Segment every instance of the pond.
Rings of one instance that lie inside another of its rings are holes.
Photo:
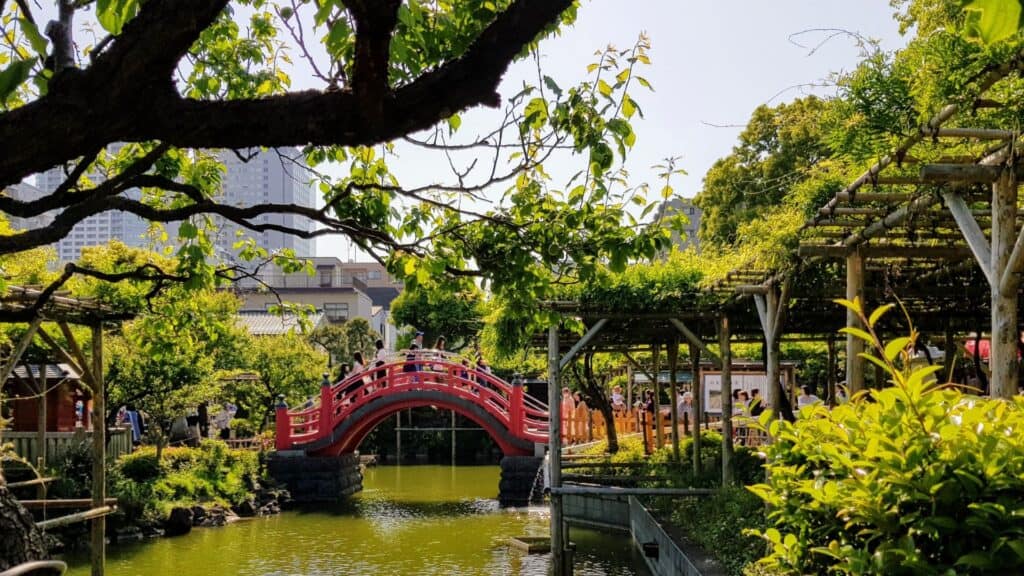
[[[488,575],[541,576],[548,573],[549,555],[529,555],[506,546],[510,536],[547,534],[549,518],[545,506],[516,510],[500,510],[495,499],[500,471],[498,467],[407,466],[370,468],[366,472],[363,492],[344,504],[287,512],[277,516],[240,521],[223,528],[200,528],[185,536],[108,547],[108,576],[179,576],[184,573],[251,576],[421,575],[425,576]],[[571,538],[577,545],[575,574],[586,576],[620,576],[642,574],[642,559],[633,551],[628,537],[572,529]],[[72,576],[86,576],[89,572],[86,557],[70,559]]]

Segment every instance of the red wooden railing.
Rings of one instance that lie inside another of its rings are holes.
[[[508,383],[490,373],[465,364],[458,356],[437,351],[428,350],[416,352],[404,351],[393,354],[385,365],[372,367],[332,385],[323,385],[319,398],[298,409],[290,409],[282,402],[277,406],[275,446],[279,450],[296,450],[330,436],[333,430],[355,412],[383,397],[420,391],[439,391],[474,403],[496,419],[512,436],[532,442],[546,443],[548,431],[548,413],[546,405],[525,394],[522,386]]]

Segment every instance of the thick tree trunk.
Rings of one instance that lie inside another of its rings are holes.
[[[0,485],[0,571],[5,570],[26,562],[48,559],[42,531],[35,525],[31,514],[17,501],[4,484]]]

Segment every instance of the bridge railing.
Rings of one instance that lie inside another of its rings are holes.
[[[522,386],[509,384],[488,371],[475,368],[462,358],[451,354],[428,350],[424,351],[405,351],[391,355],[385,365],[369,367],[361,373],[350,375],[336,384],[323,386],[319,398],[298,409],[290,410],[282,404],[277,408],[276,445],[279,450],[292,449],[329,436],[335,427],[359,409],[391,394],[415,390],[440,390],[481,406],[494,416],[517,437],[537,442],[546,441],[548,429],[548,415],[546,406],[525,394]]]

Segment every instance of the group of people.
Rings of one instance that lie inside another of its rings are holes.
[[[377,382],[387,377],[387,371],[381,368],[393,360],[381,339],[375,341],[375,354],[369,362],[360,351],[354,352],[351,366],[342,363],[338,384],[358,374],[363,375],[349,388],[353,390],[363,384],[367,385],[362,393],[368,394],[373,392]],[[405,363],[401,366],[402,373],[412,373],[415,380],[420,378],[414,373],[425,372],[439,373],[445,371],[444,365],[439,362],[446,351],[446,338],[440,335],[432,348],[424,348],[423,341],[424,333],[417,331],[405,354]],[[490,372],[490,368],[485,361],[478,345],[474,343],[473,348],[476,370],[483,372]],[[464,357],[460,362],[465,368],[460,375],[465,380],[469,380],[470,360]]]

